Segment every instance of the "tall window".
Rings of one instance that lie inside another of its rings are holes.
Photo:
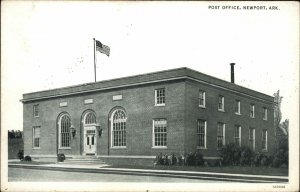
[[[255,150],[255,129],[253,128],[249,128],[249,147],[253,150]]]
[[[223,123],[218,123],[217,126],[217,146],[218,148],[222,148],[225,144],[225,124]]]
[[[124,111],[121,109],[116,109],[112,114],[112,147],[126,147],[126,125],[127,117],[125,111]]]
[[[33,115],[34,117],[38,117],[39,115],[39,105],[33,105]]]
[[[234,143],[239,146],[241,146],[241,126],[237,125],[235,125],[234,132]]]
[[[167,120],[165,119],[155,119],[153,122],[153,147],[167,147]]]
[[[263,109],[263,115],[264,113],[263,120],[267,120],[267,108],[265,106]]]
[[[255,117],[255,108],[254,104],[250,104],[250,117],[253,118]]]
[[[201,107],[205,107],[205,92],[200,90],[199,93],[199,106]]]
[[[95,124],[96,122],[96,117],[94,113],[90,112],[86,115],[85,119],[85,123],[86,125],[91,124]]]
[[[164,106],[165,104],[165,88],[159,88],[161,89],[156,89],[155,92],[155,105],[158,106]]]
[[[33,128],[33,148],[40,148],[40,126],[36,126],[34,127]]]
[[[241,114],[240,109],[240,101],[238,100],[236,100],[235,105],[235,114],[241,115],[239,114]]]
[[[218,110],[223,111],[224,111],[224,97],[223,96],[219,96],[218,99]]]
[[[60,119],[59,128],[60,126],[60,147],[63,148],[69,148],[70,146],[70,134],[71,120],[69,116],[65,114],[66,115],[63,115]]]
[[[263,130],[262,135],[262,149],[263,151],[267,151],[267,130]]]
[[[206,148],[206,121],[202,120],[198,120],[197,123],[197,131],[198,141],[198,145],[196,145],[200,148]]]

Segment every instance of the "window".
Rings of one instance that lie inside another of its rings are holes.
[[[254,104],[250,104],[250,117],[253,118],[255,117],[254,112],[255,114],[255,108]]]
[[[241,146],[241,126],[237,125],[235,125],[234,132],[234,143],[239,146]]]
[[[65,114],[61,116],[59,123],[59,132],[60,130],[59,138],[60,148],[70,148],[70,134],[71,120],[69,116]]]
[[[166,119],[157,119],[153,121],[153,147],[167,147],[167,123]]]
[[[96,117],[94,113],[90,112],[86,115],[85,119],[85,123],[86,125],[91,124],[96,124]]]
[[[38,117],[39,115],[39,105],[33,105],[33,115],[34,117]]]
[[[250,128],[249,131],[249,147],[253,150],[255,150],[255,129],[254,128]]]
[[[241,115],[239,114],[241,114],[240,111],[240,101],[238,100],[236,100],[235,107],[235,114]]]
[[[263,109],[264,114],[263,119],[263,120],[267,120],[267,108],[265,106]]]
[[[222,148],[225,144],[225,124],[223,123],[218,123],[217,132],[217,146],[218,148]]]
[[[262,135],[262,149],[263,151],[267,151],[267,130],[263,130]]]
[[[199,107],[205,107],[205,92],[200,90],[199,93]]]
[[[116,109],[112,114],[112,147],[118,147],[122,148],[126,147],[126,125],[127,117],[125,111],[121,109]]]
[[[33,148],[40,148],[40,126],[36,126],[34,127],[33,128]]]
[[[206,148],[206,121],[202,120],[198,120],[197,123],[197,130],[198,142],[197,146],[200,148]]]
[[[164,106],[165,104],[165,89],[163,88],[159,88],[161,89],[156,89],[155,92],[155,105],[158,106]]]
[[[223,96],[219,96],[218,101],[218,110],[223,111],[224,111],[224,97]]]

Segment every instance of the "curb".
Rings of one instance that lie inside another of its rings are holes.
[[[229,182],[234,182],[257,183],[285,183],[289,182],[288,177],[280,176],[251,175],[239,174],[212,173],[210,172],[195,172],[179,171],[157,170],[128,169],[112,168],[89,168],[67,167],[48,166],[40,165],[9,164],[8,167],[13,168],[20,168],[40,170],[63,171],[71,172],[96,173],[118,174],[125,175],[153,176],[166,177],[179,178],[192,179],[211,180]]]

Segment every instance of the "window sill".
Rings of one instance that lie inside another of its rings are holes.
[[[167,149],[167,146],[153,146],[152,149]]]
[[[115,147],[111,147],[111,149],[126,149],[126,146],[122,146],[118,147],[119,146],[113,146]]]
[[[161,107],[165,106],[165,104],[155,104],[155,106]]]
[[[254,119],[256,117],[251,117],[250,115],[250,118]]]
[[[199,104],[199,108],[201,108],[205,109],[207,107],[200,105]]]
[[[267,119],[262,119],[265,121],[267,121]]]
[[[219,112],[225,112],[225,110],[223,109],[218,109]]]
[[[60,147],[57,149],[62,150],[66,150],[64,149],[69,150],[72,148],[70,147]]]
[[[238,112],[234,113],[237,115],[241,115],[241,113],[236,113]]]
[[[39,147],[34,147],[31,149],[36,150],[42,149]]]
[[[34,116],[34,118],[38,118],[40,116]]]

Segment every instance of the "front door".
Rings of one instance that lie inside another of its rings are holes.
[[[96,133],[96,127],[94,126],[90,126],[92,127],[85,127],[84,134],[84,153],[87,155],[95,155],[96,153],[96,149],[97,143],[96,138],[97,140]]]

